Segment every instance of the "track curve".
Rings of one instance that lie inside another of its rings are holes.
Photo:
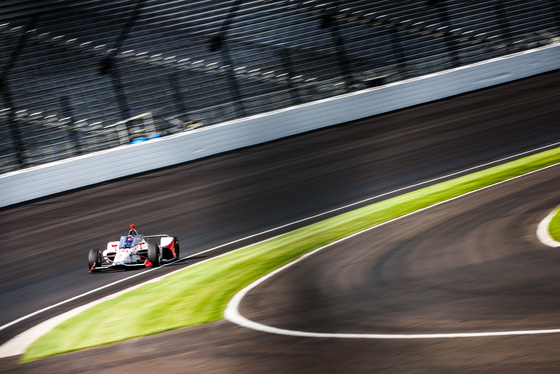
[[[556,187],[560,181],[560,164],[456,199],[368,231],[329,247],[299,262],[269,279],[248,294],[242,304],[242,314],[264,324],[292,330],[342,333],[431,334],[467,333],[489,331],[504,333],[514,330],[540,330],[560,327],[559,306],[560,280],[557,275],[560,264],[560,251],[543,245],[536,237],[536,225],[560,200]],[[166,372],[184,372],[186,362],[190,365],[188,372],[273,372],[277,373],[338,372],[554,372],[557,366],[559,334],[454,338],[448,337],[420,341],[402,340],[335,339],[276,335],[251,330],[222,321],[191,328],[187,328],[22,365],[17,368],[31,373],[43,370],[70,372],[83,365],[80,372],[119,371],[132,372],[151,367],[165,368]]]
[[[180,237],[185,254],[202,250],[379,193],[548,143],[560,138],[560,128],[555,124],[560,112],[557,106],[557,88],[560,81],[560,72],[553,72],[513,83],[323,130],[146,174],[0,210],[0,235],[4,238],[0,251],[5,259],[0,265],[1,324],[45,306],[124,277],[127,273],[111,273],[101,277],[88,274],[84,264],[86,250],[119,235],[129,223],[134,223],[145,233],[165,232]],[[57,309],[1,333],[2,342],[30,325],[61,311]],[[376,281],[391,284],[391,276],[384,276]],[[61,308],[66,309],[85,302],[88,298]],[[219,322],[217,329],[234,329]],[[38,246],[36,236],[42,238]],[[20,271],[23,263],[27,271]]]
[[[256,322],[293,332],[306,331],[318,332],[317,336],[351,334],[372,338],[459,337],[466,334],[487,335],[560,332],[560,317],[556,314],[560,303],[556,296],[560,290],[560,280],[555,275],[560,264],[560,251],[546,247],[536,237],[536,227],[542,218],[560,199],[556,186],[560,179],[560,164],[550,168],[484,189],[367,231],[325,248],[314,255],[303,259],[249,292],[243,301],[241,314]]]

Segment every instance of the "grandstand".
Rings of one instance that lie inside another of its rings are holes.
[[[4,0],[0,5],[0,87],[3,93],[0,108],[0,174],[95,151],[291,106],[415,77],[549,44],[560,35],[560,4],[553,0],[408,0],[404,1],[330,0],[191,0],[71,0]]]

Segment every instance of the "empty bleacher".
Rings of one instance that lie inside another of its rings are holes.
[[[0,79],[2,94],[0,105],[0,173],[116,146],[156,134],[160,136],[341,94],[509,54],[549,43],[560,34],[560,5],[554,0],[495,0],[480,2],[468,0],[411,0],[403,1],[245,0],[187,0],[39,1],[6,0],[0,3]]]

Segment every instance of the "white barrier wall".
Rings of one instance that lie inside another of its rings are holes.
[[[132,145],[125,146],[0,175],[0,208],[17,203],[117,178],[184,162],[300,133],[439,99],[553,70],[560,68],[560,44],[430,75],[336,97],[260,115]]]

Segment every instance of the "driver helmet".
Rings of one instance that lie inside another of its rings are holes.
[[[126,244],[129,248],[130,247],[132,246],[134,241],[134,237],[132,236],[128,236],[126,240]]]

